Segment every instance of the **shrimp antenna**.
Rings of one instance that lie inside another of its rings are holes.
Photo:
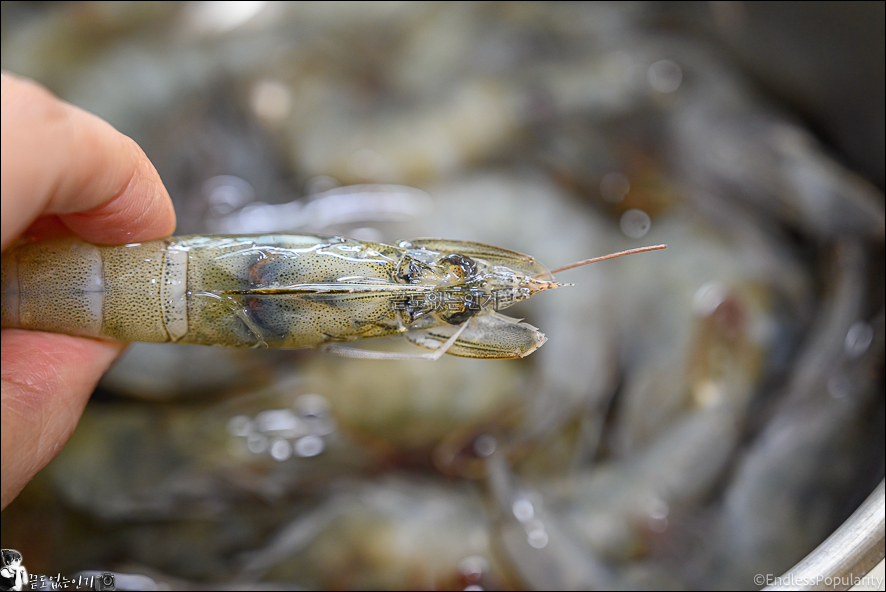
[[[552,275],[557,273],[575,268],[597,262],[632,254],[664,249],[668,247],[666,244],[657,245],[637,248],[610,254],[573,263],[550,271]]]

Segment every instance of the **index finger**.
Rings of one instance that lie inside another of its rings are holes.
[[[2,189],[1,246],[5,248],[41,215],[56,214],[66,226],[86,241],[101,244],[120,244],[158,238],[171,234],[175,226],[175,216],[171,201],[154,167],[135,142],[98,117],[60,100],[35,83],[3,72],[0,96],[0,114],[2,118],[2,173],[0,183]]]

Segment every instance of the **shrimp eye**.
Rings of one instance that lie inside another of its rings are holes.
[[[440,264],[443,265],[447,273],[455,276],[458,282],[471,277],[477,273],[477,266],[474,260],[466,256],[459,254],[451,254],[444,257],[440,260]]]

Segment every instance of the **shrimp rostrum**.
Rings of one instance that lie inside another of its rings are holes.
[[[318,235],[275,234],[248,236],[187,236],[120,246],[98,246],[69,238],[22,244],[11,249],[2,256],[2,326],[129,341],[170,342],[234,347],[321,348],[356,357],[386,358],[423,357],[434,360],[444,353],[473,358],[521,358],[533,352],[547,340],[535,327],[497,312],[540,292],[561,286],[532,256],[471,242],[430,239],[403,241],[393,245]],[[421,356],[343,348],[341,342],[397,335],[434,352]]]

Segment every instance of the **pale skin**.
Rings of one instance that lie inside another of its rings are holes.
[[[135,142],[99,118],[62,101],[32,81],[3,72],[0,111],[2,115],[2,165],[0,179],[2,206],[0,246],[4,251],[23,234],[45,237],[71,233],[94,244],[121,244],[162,238],[171,234],[175,226],[175,216],[170,198],[152,164]],[[70,436],[97,381],[126,344],[43,332],[6,329],[2,330],[2,399],[0,508],[5,508],[39,470],[57,455]]]

